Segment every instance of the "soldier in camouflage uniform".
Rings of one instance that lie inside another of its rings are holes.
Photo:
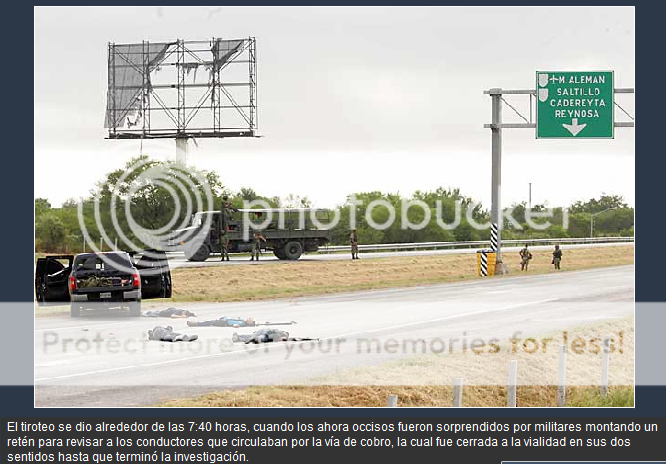
[[[555,249],[553,252],[553,257],[552,264],[554,265],[555,269],[559,270],[562,257],[562,252],[559,246],[560,245],[555,245]]]
[[[261,251],[261,241],[266,242],[266,238],[258,231],[255,231],[253,239],[251,255],[251,261],[257,260],[258,262]]]
[[[221,261],[224,261],[226,258],[226,261],[230,261],[230,259],[228,251],[229,240],[228,236],[225,232],[221,232],[219,238],[221,253]]]
[[[524,248],[520,250],[521,264],[521,270],[527,271],[528,269],[529,262],[532,258],[532,254],[531,253],[528,249],[528,245],[526,243]]]
[[[359,259],[358,254],[358,239],[356,229],[352,229],[350,235],[350,240],[352,259]]]
[[[228,251],[229,238],[228,237],[228,229],[231,216],[231,211],[237,212],[239,210],[233,207],[226,194],[222,199],[222,205],[220,213],[220,219],[218,223],[219,240],[221,252],[221,261],[229,261],[230,259]]]

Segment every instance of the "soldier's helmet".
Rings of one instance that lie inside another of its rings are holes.
[[[561,247],[559,245],[555,245],[555,249],[559,249]]]
[[[225,194],[222,198],[222,200],[227,201],[228,201],[228,198],[230,198],[226,195]]]

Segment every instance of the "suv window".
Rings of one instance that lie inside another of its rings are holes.
[[[84,269],[87,270],[116,270],[124,268],[133,267],[130,261],[129,256],[125,253],[105,253],[103,258],[100,256],[92,254],[86,255],[78,255],[74,264],[74,270]]]

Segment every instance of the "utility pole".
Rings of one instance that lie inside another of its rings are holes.
[[[531,210],[531,206],[532,192],[532,184],[530,181],[529,186],[528,203],[528,210]]]
[[[492,101],[492,116],[491,139],[492,151],[491,208],[491,248],[496,254],[495,274],[506,274],[506,269],[502,261],[501,244],[502,218],[501,197],[501,166],[502,144],[502,89],[496,88],[489,91]]]

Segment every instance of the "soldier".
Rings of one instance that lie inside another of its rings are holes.
[[[218,223],[219,240],[221,252],[221,261],[230,261],[228,250],[229,241],[228,234],[229,223],[231,218],[231,211],[238,212],[238,209],[233,207],[227,195],[222,197],[222,204],[220,214],[220,219]]]
[[[358,254],[358,239],[356,229],[351,229],[350,238],[351,251],[352,259],[359,259]]]
[[[555,245],[555,249],[553,252],[553,257],[552,264],[554,265],[555,269],[559,270],[563,252],[560,249],[559,245]]]
[[[221,231],[219,240],[221,252],[221,261],[224,261],[226,257],[226,261],[230,261],[230,259],[228,251],[229,239],[227,234],[226,231]]]
[[[529,262],[532,258],[532,254],[531,253],[528,249],[528,245],[526,243],[524,248],[520,250],[521,264],[521,270],[527,271]]]
[[[266,238],[258,231],[255,231],[253,239],[251,255],[251,261],[255,261],[255,255],[258,262],[261,251],[261,241],[266,242]]]

